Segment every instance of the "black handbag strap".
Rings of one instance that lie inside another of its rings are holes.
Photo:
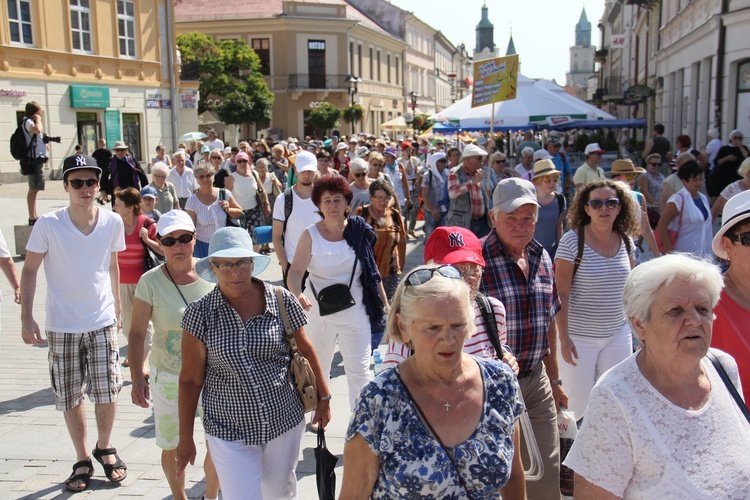
[[[750,411],[743,401],[736,388],[729,377],[721,363],[714,353],[709,350],[706,356],[712,363],[728,390],[734,400],[738,406],[741,412],[748,422],[750,423]]]
[[[358,259],[355,253],[354,263],[354,266],[353,266],[348,287],[350,290],[353,283],[353,280],[355,273]],[[314,298],[318,301],[319,301],[319,295],[315,289],[311,279],[309,280],[311,289],[313,293]]]
[[[439,436],[432,426],[419,405],[411,393],[401,377],[399,367],[397,367],[395,371],[397,377],[413,404],[418,413],[430,432],[440,445],[443,450],[456,471],[459,482],[465,492],[468,499],[471,500],[472,497],[470,493],[463,477],[461,476],[459,467]]]
[[[489,299],[484,295],[477,291],[476,300],[482,315],[485,331],[495,350],[498,359],[502,359],[503,354],[502,347],[499,338],[496,319]]]
[[[169,279],[173,284],[177,290],[182,299],[186,306],[188,306],[189,305],[181,291],[176,283],[172,277],[167,265],[168,264],[164,264],[164,268],[169,278]]]

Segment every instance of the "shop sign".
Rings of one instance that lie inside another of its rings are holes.
[[[198,100],[199,98],[198,91],[184,91],[180,93],[180,103],[179,105],[180,109],[198,109]]]
[[[624,34],[612,34],[610,40],[610,49],[621,49],[625,47],[625,40],[626,38]]]
[[[86,86],[70,85],[70,102],[71,108],[105,108],[110,107],[110,93],[108,87],[94,86]]]
[[[105,110],[104,115],[105,120],[106,138],[109,147],[113,147],[115,142],[122,140],[121,131],[121,119],[119,110]]]
[[[321,105],[325,104],[325,101],[317,101],[319,102],[314,101],[312,102],[310,102],[309,105],[310,109],[314,109],[321,106]]]
[[[0,97],[14,97],[18,98],[21,97],[25,97],[28,93],[24,90],[6,89],[0,89]]]
[[[644,101],[648,98],[653,96],[655,93],[653,89],[645,85],[633,85],[626,89],[623,95],[625,100],[629,103],[639,103]]]
[[[146,104],[146,109],[171,109],[171,100],[155,99],[147,99]]]

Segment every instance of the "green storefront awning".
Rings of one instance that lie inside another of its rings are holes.
[[[69,89],[70,91],[70,102],[71,108],[108,108],[110,105],[110,95],[108,87],[96,86],[87,86],[71,85]]]

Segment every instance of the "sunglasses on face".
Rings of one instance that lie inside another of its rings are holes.
[[[503,164],[507,161],[505,160],[496,160],[492,163],[499,164]]]
[[[750,247],[750,231],[738,234],[727,236],[731,241],[739,243],[743,246]]]
[[[178,237],[163,237],[159,240],[162,246],[167,247],[171,247],[178,243],[183,244],[187,244],[191,242],[194,237],[194,232],[189,234],[184,234]]]
[[[236,163],[239,164],[243,164],[248,163],[248,160],[236,160]]]
[[[745,137],[741,136],[736,136],[731,139],[740,140],[741,140]]]
[[[626,179],[627,180],[635,180],[638,176],[638,174],[634,173],[628,173],[626,174],[620,174],[617,176],[615,177],[621,177]]]
[[[78,179],[73,179],[68,181],[68,184],[75,190],[80,190],[85,186],[90,188],[95,186],[99,183],[99,179],[88,179],[84,180]]]
[[[406,282],[405,286],[416,286],[421,285],[431,280],[436,273],[446,278],[453,279],[462,279],[462,274],[459,269],[451,265],[443,265],[435,268],[430,268],[418,269],[410,273],[406,278]]]
[[[198,175],[197,177],[199,180],[206,179],[214,177],[214,175],[212,174],[201,174],[203,175]]]
[[[594,210],[599,210],[603,207],[609,210],[614,209],[620,204],[620,200],[617,198],[610,198],[606,200],[598,199],[590,199],[587,204],[591,208]]]
[[[546,183],[551,182],[557,182],[559,178],[559,176],[555,175],[553,176],[544,176],[542,179],[542,181]]]
[[[661,163],[655,162],[653,163],[649,163],[650,166],[656,167],[660,167],[661,165]]]
[[[364,173],[358,173],[352,175],[356,178],[365,177],[366,175],[366,173],[362,172]]]
[[[214,160],[222,160],[222,158],[221,157],[213,156],[209,159]]]

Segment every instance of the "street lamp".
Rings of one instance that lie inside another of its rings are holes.
[[[354,75],[352,73],[346,77],[345,82],[348,86],[351,100],[351,107],[355,106],[355,96],[358,91],[358,83],[362,82],[362,80]],[[354,135],[355,130],[354,119],[351,122],[352,135]]]

